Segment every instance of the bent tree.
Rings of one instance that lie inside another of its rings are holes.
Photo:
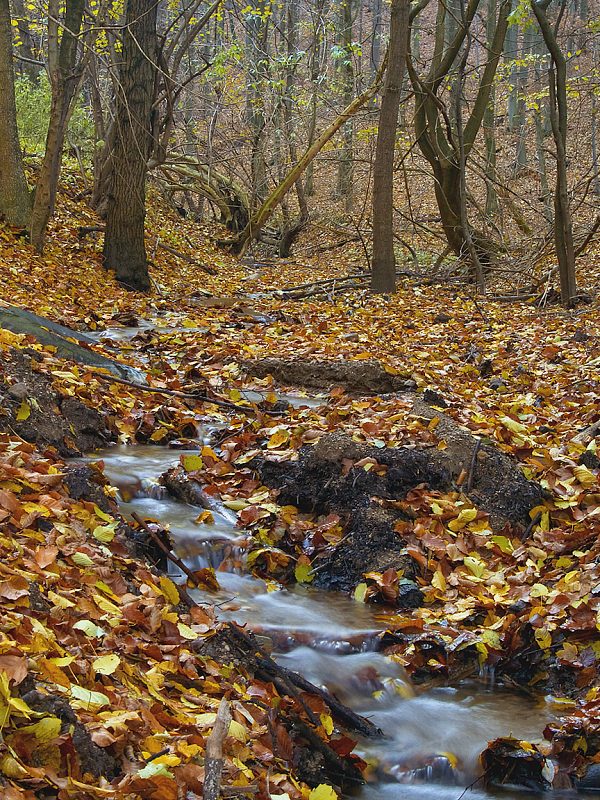
[[[489,40],[486,59],[470,114],[464,121],[462,136],[458,136],[450,114],[441,95],[449,74],[455,65],[482,0],[469,0],[458,15],[448,15],[444,2],[438,5],[433,53],[428,73],[420,76],[417,71],[417,61],[410,51],[407,61],[408,72],[415,95],[415,138],[420,150],[433,170],[435,195],[445,236],[452,251],[461,257],[468,253],[471,240],[482,263],[490,261],[494,246],[482,233],[465,230],[465,217],[460,210],[465,208],[464,185],[462,172],[480,130],[489,101],[507,29],[512,0],[502,0],[499,7],[493,33]],[[429,5],[429,0],[421,0],[411,9],[410,20],[412,27],[418,15]],[[464,102],[459,92],[454,92],[454,103]]]
[[[394,292],[396,287],[396,269],[393,233],[393,194],[394,156],[398,116],[408,43],[408,32],[410,0],[392,0],[391,11],[388,65],[385,79],[380,110],[373,178],[373,247],[371,285],[372,291],[380,293]]]
[[[30,195],[24,171],[17,127],[15,99],[12,45],[12,27],[9,0],[0,0],[0,215],[11,225],[24,228],[28,226],[31,214],[31,206]]]
[[[118,75],[112,166],[107,204],[106,225],[103,254],[105,267],[114,271],[118,280],[129,289],[146,290],[150,288],[150,282],[144,236],[146,200],[146,184],[148,161],[154,145],[153,126],[153,110],[157,72],[158,43],[157,38],[157,3],[153,0],[128,0],[122,45],[122,54]]]

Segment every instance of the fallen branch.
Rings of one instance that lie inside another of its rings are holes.
[[[583,430],[580,433],[573,437],[572,441],[579,444],[585,444],[589,441],[594,438],[598,435],[600,435],[600,419],[594,423]]]
[[[144,520],[134,511],[131,516],[149,536],[171,562],[179,568],[187,577],[192,584],[198,588],[201,588],[193,573],[181,559],[173,553],[171,549],[166,546],[157,533],[150,528]]]
[[[218,800],[221,793],[221,779],[223,767],[223,742],[227,735],[232,718],[228,702],[224,697],[220,703],[213,729],[206,742],[205,771],[203,790],[203,800]]]
[[[215,405],[219,407],[246,413],[256,410],[251,406],[244,406],[210,397],[194,392],[188,392],[164,388],[152,387],[146,386],[111,375],[90,370],[95,377],[135,388],[143,392],[159,394],[176,397],[184,399],[190,399]],[[260,412],[270,416],[277,416],[281,415],[282,411],[262,410]]]
[[[343,727],[352,732],[357,733],[368,738],[382,738],[383,732],[368,720],[340,702],[327,691],[319,688],[297,673],[279,665],[246,634],[238,626],[230,624],[229,628],[236,639],[242,643],[245,650],[257,654],[256,661],[260,671],[265,675],[268,680],[278,679],[286,685],[292,684],[296,688],[319,697],[329,706],[333,716]],[[288,690],[287,694],[296,695]]]

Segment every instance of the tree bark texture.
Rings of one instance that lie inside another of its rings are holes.
[[[112,156],[112,170],[108,198],[104,247],[104,261],[106,268],[113,270],[118,280],[130,289],[145,290],[150,289],[150,282],[144,236],[147,165],[153,146],[153,106],[155,95],[158,47],[156,30],[157,18],[157,5],[155,0],[128,0],[116,107],[114,149]]]
[[[14,85],[14,73],[12,55],[12,30],[9,0],[0,0],[0,213],[9,224],[18,227],[27,228],[31,213],[30,195],[24,171],[17,127]]]
[[[393,293],[396,287],[396,269],[393,233],[393,186],[395,142],[401,90],[408,46],[409,0],[392,0],[389,48],[389,61],[384,86],[379,117],[379,122],[373,178],[373,249],[371,283],[371,290],[378,293]]]
[[[60,10],[58,0],[51,0],[49,7],[48,40],[48,65],[52,94],[50,116],[45,152],[36,188],[31,223],[30,239],[39,254],[43,250],[46,228],[54,211],[62,158],[63,145],[76,96],[81,82],[83,71],[83,63],[78,63],[79,39],[85,6],[85,0],[67,0],[59,45],[59,23]]]

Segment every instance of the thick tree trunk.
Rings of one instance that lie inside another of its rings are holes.
[[[79,45],[79,37],[85,6],[85,0],[67,0],[60,44],[58,46],[58,28],[59,4],[55,1],[49,8],[49,31],[48,35],[49,69],[52,92],[50,116],[45,152],[35,192],[30,234],[31,242],[38,253],[42,253],[47,225],[54,212],[55,203],[61,166],[63,145],[74,103],[81,81],[83,69],[81,64],[77,64]]]
[[[392,0],[390,29],[389,60],[381,104],[374,169],[373,198],[373,248],[371,286],[372,292],[383,293],[395,292],[396,287],[396,269],[393,232],[393,186],[395,141],[401,90],[408,46],[408,30],[409,0]]]
[[[104,263],[107,268],[115,271],[117,279],[128,288],[139,290],[150,289],[150,282],[144,236],[147,165],[153,144],[152,112],[155,94],[158,49],[156,29],[157,19],[157,4],[152,0],[128,0],[126,11],[126,26],[124,30],[120,81],[115,120],[115,140],[112,161],[111,183],[108,198],[104,247]]]
[[[31,200],[24,171],[17,127],[14,85],[14,74],[12,56],[12,30],[9,0],[0,0],[0,214],[9,224],[17,227],[26,228],[29,224],[31,212]]]

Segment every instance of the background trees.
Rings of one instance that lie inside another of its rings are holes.
[[[42,17],[21,0],[12,0],[13,77],[10,73],[7,9],[3,10],[4,60],[0,75],[4,86],[16,88],[17,115],[35,199],[31,218],[25,201],[15,219],[29,226],[32,244],[41,252],[48,223],[53,213],[63,159],[75,161],[88,200],[106,221],[105,262],[130,287],[149,288],[143,231],[146,177],[181,214],[225,224],[221,239],[239,253],[255,242],[286,256],[308,223],[324,226],[331,236],[359,241],[366,269],[374,265],[373,289],[391,292],[394,263],[409,256],[415,264],[476,282],[481,292],[491,277],[513,274],[524,288],[541,263],[552,265],[551,240],[560,269],[562,302],[573,302],[575,254],[595,225],[594,194],[599,187],[596,124],[599,30],[597,0],[584,5],[574,0],[424,0],[412,4],[406,77],[401,79],[405,60],[393,35],[405,3],[374,0],[303,0],[283,3],[183,0],[153,8],[139,0],[121,7],[109,0],[49,0]],[[20,173],[8,92],[3,92],[0,146],[4,148],[0,175]],[[26,183],[13,177],[3,184],[27,199]],[[13,200],[5,187],[0,207],[8,220]],[[387,76],[380,71],[389,44]],[[552,205],[550,184],[557,184]]]

